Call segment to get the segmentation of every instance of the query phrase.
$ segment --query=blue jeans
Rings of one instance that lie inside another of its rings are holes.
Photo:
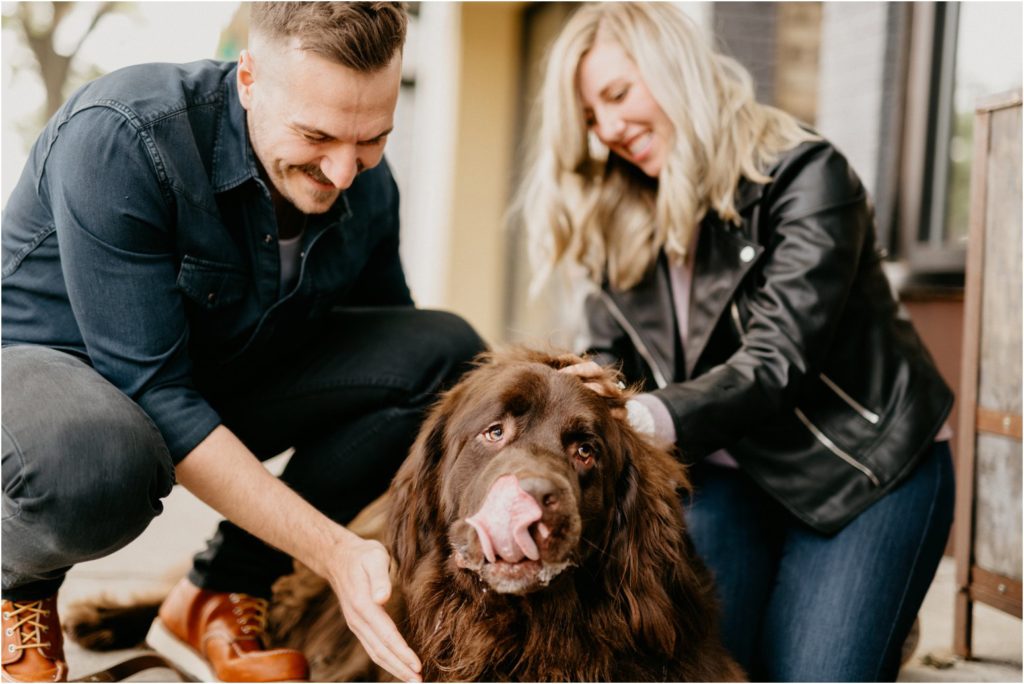
[[[455,382],[485,345],[469,325],[453,314],[409,308],[350,310],[333,314],[323,334],[299,350],[249,369],[196,374],[196,385],[224,422],[262,460],[292,447],[296,448],[280,479],[329,517],[344,524],[385,489],[410,448],[424,413],[439,392]],[[159,431],[142,409],[76,356],[38,346],[5,347],[2,354],[3,598],[24,601],[54,594],[71,565],[110,554],[137,537],[162,509],[161,500],[174,485],[174,465]],[[189,579],[204,589],[268,595],[274,579],[292,570],[291,558],[225,520],[195,561]]]
[[[722,636],[727,647],[753,681],[894,681],[898,672],[901,649],[939,564],[952,522],[954,487],[949,442],[936,443],[909,478],[831,537],[815,532],[788,512],[738,470],[701,463],[690,470],[695,489],[688,506],[688,527],[696,548],[714,574],[722,610]]]

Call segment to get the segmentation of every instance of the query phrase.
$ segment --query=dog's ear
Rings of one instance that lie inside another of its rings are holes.
[[[448,418],[462,391],[457,386],[443,395],[430,410],[407,459],[403,463],[391,484],[390,495],[392,502],[388,544],[392,556],[398,565],[400,575],[407,582],[417,560],[444,536],[436,531],[442,526],[437,516],[440,509],[439,480],[439,467],[444,453]]]
[[[697,621],[699,610],[679,610],[680,606],[699,606],[705,603],[706,581],[693,566],[683,523],[680,491],[689,488],[684,467],[666,452],[658,448],[623,423],[619,422],[619,445],[623,452],[625,466],[615,490],[616,504],[608,555],[610,565],[603,574],[610,595],[616,596],[629,620],[630,637],[636,643],[672,659],[690,638],[702,634],[705,628]]]

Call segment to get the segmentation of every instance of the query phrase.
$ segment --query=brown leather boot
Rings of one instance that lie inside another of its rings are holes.
[[[269,601],[238,593],[217,593],[199,589],[183,578],[164,601],[147,637],[147,644],[200,681],[249,682],[300,681],[308,679],[308,663],[299,651],[285,649],[267,650],[264,641]]]
[[[63,648],[63,639],[54,595],[44,599],[28,601],[2,601],[3,648],[2,659],[2,681],[8,682],[67,681],[68,671]]]

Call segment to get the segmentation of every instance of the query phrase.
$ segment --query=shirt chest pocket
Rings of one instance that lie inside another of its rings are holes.
[[[238,303],[245,297],[249,284],[247,275],[235,266],[200,259],[185,255],[177,280],[177,287],[201,310],[211,311],[226,308]]]
[[[221,360],[228,358],[246,345],[260,317],[254,296],[249,296],[252,286],[249,276],[237,266],[185,256],[181,265],[177,280],[177,288],[183,293],[186,305],[186,313],[189,323],[190,345],[193,351],[208,359]]]

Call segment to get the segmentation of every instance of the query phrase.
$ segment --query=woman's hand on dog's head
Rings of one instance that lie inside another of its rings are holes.
[[[623,386],[614,382],[610,379],[608,371],[593,361],[581,361],[581,362],[559,369],[559,372],[575,376],[581,379],[588,388],[603,396],[611,397],[619,394],[623,391]]]

